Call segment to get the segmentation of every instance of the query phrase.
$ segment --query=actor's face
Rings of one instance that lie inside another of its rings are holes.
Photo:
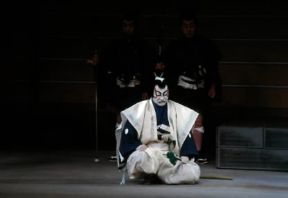
[[[183,20],[181,28],[183,33],[186,38],[192,38],[196,30],[196,25],[194,21],[195,20]]]
[[[134,22],[135,21],[129,20],[123,20],[122,25],[122,29],[123,33],[129,35],[133,34],[135,29]]]
[[[156,104],[160,106],[164,106],[167,102],[169,97],[169,92],[167,84],[164,88],[160,88],[157,84],[154,89],[153,98],[153,100]]]

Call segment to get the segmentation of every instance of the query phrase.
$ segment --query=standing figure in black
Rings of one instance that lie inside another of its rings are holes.
[[[118,134],[117,130],[121,122],[120,111],[143,99],[148,99],[149,86],[147,81],[151,78],[152,66],[152,51],[149,46],[144,40],[139,38],[136,33],[137,23],[136,15],[132,14],[128,14],[123,17],[121,22],[122,34],[120,38],[114,40],[104,52],[103,63],[104,61],[104,74],[105,78],[103,85],[105,86],[107,103],[112,106],[116,113],[116,139]],[[111,160],[116,159],[116,156],[111,156]]]
[[[202,161],[205,163],[208,155],[213,157],[214,150],[214,133],[210,115],[212,101],[219,97],[221,84],[218,69],[218,65],[220,58],[220,54],[216,47],[211,40],[198,33],[197,29],[198,25],[196,17],[192,14],[184,14],[181,19],[181,37],[169,45],[165,57],[165,64],[167,68],[167,71],[170,82],[171,95],[171,99],[193,109],[202,115],[204,128],[202,133],[199,133],[199,137],[194,137],[200,156],[202,155],[202,159],[199,158],[199,162]],[[203,137],[203,147],[202,144],[202,135]]]

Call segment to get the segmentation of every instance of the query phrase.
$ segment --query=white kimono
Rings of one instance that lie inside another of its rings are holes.
[[[198,113],[193,110],[171,100],[168,99],[167,106],[169,126],[167,129],[170,133],[174,142],[173,149],[168,144],[158,140],[157,133],[157,120],[155,110],[151,99],[140,102],[128,108],[121,112],[122,122],[123,127],[127,121],[127,119],[137,132],[137,137],[141,143],[148,147],[144,150],[136,150],[129,155],[126,165],[128,172],[129,178],[136,178],[143,173],[150,174],[155,174],[165,183],[170,184],[191,183],[195,183],[199,180],[200,174],[200,167],[192,160],[185,162],[178,160],[175,165],[170,162],[166,155],[169,150],[179,156],[181,148],[186,138],[191,136],[191,130],[196,120]],[[130,132],[124,128],[122,132],[122,136],[126,135]],[[120,163],[123,159],[121,152],[119,152]]]

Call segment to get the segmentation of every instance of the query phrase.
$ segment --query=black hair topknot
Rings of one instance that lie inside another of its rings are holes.
[[[165,78],[160,77],[156,76],[155,79],[155,87],[157,84],[160,88],[164,88],[167,84],[166,80],[165,79]]]

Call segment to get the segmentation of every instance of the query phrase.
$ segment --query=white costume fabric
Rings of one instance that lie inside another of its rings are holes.
[[[138,138],[147,148],[137,149],[131,154],[127,160],[126,167],[130,178],[136,178],[143,173],[150,174],[156,174],[163,182],[168,184],[195,183],[200,179],[200,168],[194,161],[194,159],[184,161],[178,160],[174,166],[166,156],[167,152],[171,151],[177,155],[180,158],[179,154],[182,146],[185,140],[188,136],[191,138],[191,130],[196,120],[198,113],[193,110],[171,100],[168,100],[167,104],[169,127],[165,130],[169,130],[172,139],[175,143],[172,148],[166,143],[158,139],[157,134],[157,120],[155,110],[151,99],[140,102],[121,112],[122,122],[123,127],[128,119],[132,126],[136,129]],[[119,151],[120,163],[123,158]],[[122,136],[130,132],[124,130]]]

